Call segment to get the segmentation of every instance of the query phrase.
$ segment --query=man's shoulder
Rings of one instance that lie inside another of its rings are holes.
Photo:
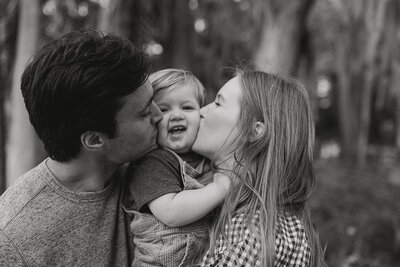
[[[44,161],[37,166],[16,179],[12,185],[0,196],[0,228],[2,229],[23,209],[24,209],[35,196],[39,194],[46,185],[46,178],[49,174],[45,168]]]

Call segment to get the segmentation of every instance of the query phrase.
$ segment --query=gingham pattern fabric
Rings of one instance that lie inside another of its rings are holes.
[[[244,218],[244,213],[236,215],[232,219],[232,224],[230,230],[226,224],[225,229],[226,239],[221,235],[217,241],[213,251],[208,251],[202,261],[201,266],[221,266],[225,267],[238,266],[243,266],[247,267],[254,266],[261,266],[261,262],[259,259],[259,254],[261,251],[261,242],[246,224]],[[305,231],[300,221],[296,216],[279,214],[277,223],[275,249],[276,256],[274,266],[279,267],[287,266],[302,267],[309,266],[311,251],[306,236]],[[259,211],[252,217],[251,224],[255,226],[259,225]]]

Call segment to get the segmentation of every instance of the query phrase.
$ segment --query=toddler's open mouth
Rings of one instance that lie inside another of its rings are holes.
[[[173,135],[178,135],[185,131],[188,128],[184,126],[173,126],[175,127],[171,127],[168,132]]]

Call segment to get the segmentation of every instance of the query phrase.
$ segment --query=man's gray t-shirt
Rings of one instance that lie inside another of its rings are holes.
[[[132,239],[129,229],[129,220],[122,209],[122,186],[118,179],[103,190],[98,192],[74,192],[62,185],[49,170],[44,161],[17,180],[0,198],[0,266],[131,266],[133,251]]]

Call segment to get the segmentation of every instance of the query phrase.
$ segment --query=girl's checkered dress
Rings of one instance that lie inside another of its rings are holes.
[[[225,230],[226,238],[220,236],[213,250],[207,252],[203,259],[201,266],[261,266],[259,255],[261,248],[260,240],[256,236],[245,223],[243,213],[232,217],[232,225],[230,231],[226,225]],[[305,231],[300,221],[296,216],[280,214],[278,220],[276,231],[276,239],[275,248],[276,256],[274,266],[278,267],[289,266],[302,267],[309,266],[311,251],[307,240]],[[251,222],[254,226],[259,224],[259,210],[252,219]]]

